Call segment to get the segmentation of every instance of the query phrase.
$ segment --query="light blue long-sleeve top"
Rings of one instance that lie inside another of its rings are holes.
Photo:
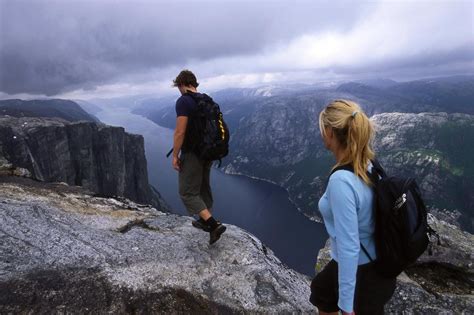
[[[330,237],[331,256],[338,264],[339,298],[337,307],[346,312],[353,312],[353,307],[357,267],[370,261],[360,246],[360,241],[372,259],[376,258],[374,238],[374,219],[372,210],[373,202],[373,190],[351,171],[343,170],[338,170],[331,175],[325,192],[319,201],[319,208],[324,220],[325,226]]]

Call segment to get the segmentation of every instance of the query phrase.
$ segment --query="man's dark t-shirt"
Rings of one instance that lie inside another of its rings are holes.
[[[184,116],[189,117],[196,108],[197,104],[196,103],[192,97],[188,95],[182,95],[176,102],[176,112],[177,116]]]
[[[181,116],[185,116],[189,118],[191,117],[193,112],[197,109],[197,104],[194,100],[190,95],[181,95],[176,102],[176,111],[177,117]],[[193,143],[196,141],[192,126],[193,126],[191,120],[188,120],[188,125],[186,131],[185,138],[182,147],[182,152],[192,151]]]

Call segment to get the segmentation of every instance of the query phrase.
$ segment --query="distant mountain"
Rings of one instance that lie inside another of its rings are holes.
[[[309,216],[316,216],[317,201],[324,189],[328,172],[335,161],[323,147],[318,125],[318,114],[331,100],[342,98],[356,100],[371,117],[381,125],[376,146],[382,160],[390,170],[408,175],[416,174],[431,206],[457,210],[462,213],[461,219],[463,228],[474,231],[472,190],[473,174],[470,166],[474,153],[470,149],[473,143],[474,75],[398,83],[390,80],[377,84],[373,82],[347,82],[336,86],[329,84],[316,89],[304,87],[296,93],[292,92],[271,96],[239,96],[239,89],[227,90],[212,95],[219,103],[231,130],[230,155],[223,160],[223,168],[226,172],[246,175],[270,180],[286,188],[295,204]],[[146,117],[165,127],[174,128],[175,122],[174,108],[170,107],[147,113]],[[385,145],[393,143],[392,147]]]
[[[236,100],[244,98],[251,98],[268,97],[282,95],[289,95],[295,93],[299,93],[303,91],[308,91],[315,90],[321,85],[299,84],[290,84],[286,85],[280,84],[275,84],[273,85],[266,85],[258,87],[252,88],[229,88],[212,93],[212,96],[219,102],[229,101]]]
[[[97,105],[87,101],[79,100],[74,100],[76,103],[88,113],[91,115],[95,115],[102,111],[102,108]]]
[[[141,94],[139,95],[130,95],[118,97],[106,98],[97,98],[89,99],[87,102],[97,105],[101,108],[105,108],[109,110],[114,109],[121,109],[134,110],[142,108],[153,108],[157,102],[166,101],[161,105],[157,107],[161,108],[167,106],[171,106],[178,97],[174,94],[165,97],[153,94]]]
[[[230,88],[210,94],[219,104],[231,126],[237,128],[241,119],[248,116],[258,108],[270,106],[274,104],[285,104],[294,108],[304,104],[321,108],[333,99],[344,98],[354,100],[360,104],[369,116],[387,112],[403,112],[410,113],[433,112],[461,113],[474,114],[474,76],[457,76],[451,77],[419,80],[401,83],[388,79],[378,79],[347,82],[340,84],[329,82],[313,85],[291,85],[287,87],[277,86],[272,86],[256,88]],[[159,99],[144,106],[140,106],[133,112],[148,118],[158,124],[173,129],[175,125],[174,106],[177,97]]]
[[[158,124],[171,129],[175,127],[175,112],[174,105],[178,97],[176,94],[172,96],[165,97],[159,98],[149,98],[141,100],[134,108],[132,111],[132,113],[146,117]]]
[[[370,86],[380,88],[385,88],[393,86],[398,84],[398,82],[390,79],[380,78],[376,78],[374,79],[358,80],[357,82]]]
[[[135,104],[132,112],[137,114],[141,114],[164,108],[166,108],[173,107],[176,101],[179,96],[177,95],[174,95],[165,97],[157,98],[146,98],[136,102],[136,104]]]
[[[361,103],[370,109],[369,112],[371,115],[384,112],[438,112],[474,114],[474,76],[457,76],[442,78],[426,79],[408,82],[392,84],[385,86],[367,82],[350,82],[342,84],[335,90],[342,94],[346,94],[348,98],[359,99]]]
[[[6,100],[0,100],[0,115],[7,115],[15,117],[56,117],[64,119],[71,122],[83,120],[88,121],[93,121],[98,122],[99,120],[91,114],[89,114],[75,102],[68,100],[57,99],[41,100],[31,100],[27,101],[18,99],[10,99]]]
[[[233,126],[238,124],[238,120],[255,109],[255,104],[261,97],[248,96],[246,97],[242,96],[241,89],[239,89],[239,92],[226,90],[211,95],[213,99],[221,105],[221,109],[225,115],[227,123]],[[178,97],[178,96],[154,99],[149,99],[144,101],[131,112],[146,117],[159,125],[167,128],[174,129],[176,122],[176,118],[175,103]]]

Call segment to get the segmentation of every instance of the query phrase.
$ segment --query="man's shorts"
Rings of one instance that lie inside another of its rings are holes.
[[[200,159],[192,152],[181,153],[181,165],[180,163],[181,170],[179,173],[179,194],[188,212],[192,215],[197,214],[203,210],[212,208],[213,204],[213,199],[210,184],[210,176],[212,161],[205,161]]]

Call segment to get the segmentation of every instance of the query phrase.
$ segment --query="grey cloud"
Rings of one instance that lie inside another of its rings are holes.
[[[340,67],[335,66],[320,70],[324,71],[330,71],[336,74],[350,75],[355,76],[360,75],[376,77],[383,76],[400,79],[411,79],[426,76],[437,76],[459,74],[474,74],[474,46],[470,45],[466,45],[452,50],[427,52],[421,55],[416,55],[409,58],[403,57],[393,59],[389,61],[384,60],[378,62],[354,64],[355,65]]]
[[[98,85],[116,82],[125,77],[185,63],[191,60],[207,60],[235,55],[252,55],[275,43],[287,41],[301,33],[348,29],[369,9],[370,5],[348,7],[348,2],[321,2],[309,1],[284,3],[275,1],[258,2],[206,1],[194,2],[176,1],[167,3],[160,1],[147,2],[143,1],[124,2],[114,1],[0,1],[0,91],[8,93],[35,93],[52,95],[77,89],[93,89]]]

